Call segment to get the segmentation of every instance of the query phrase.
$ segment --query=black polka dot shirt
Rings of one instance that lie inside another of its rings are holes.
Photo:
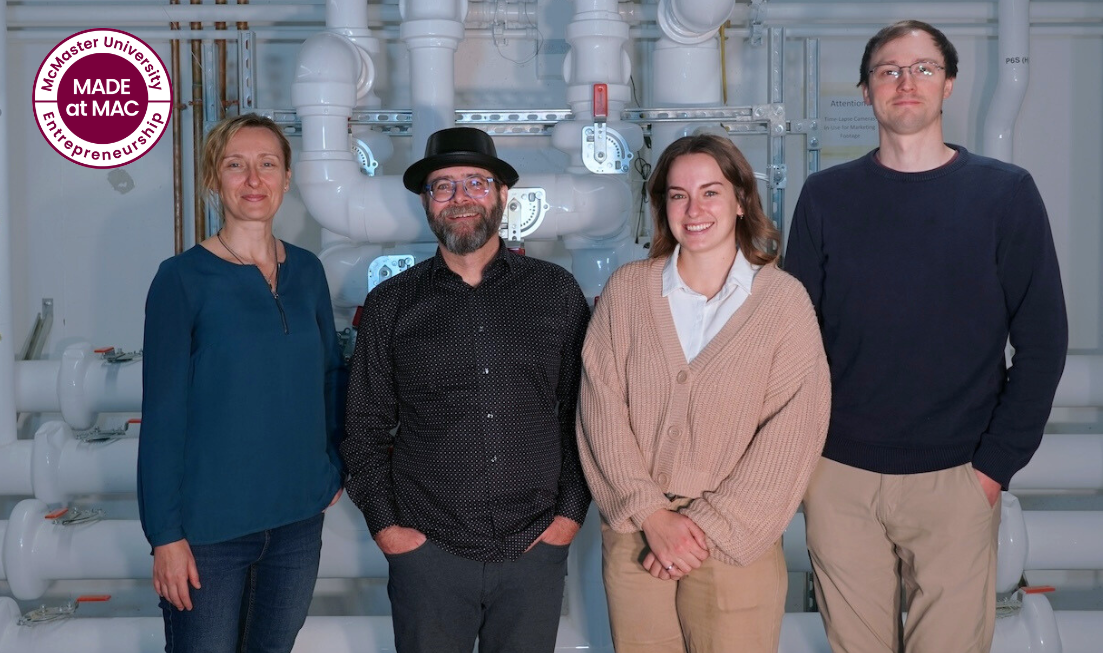
[[[510,253],[502,244],[477,287],[471,287],[448,268],[440,254],[379,285],[366,297],[350,371],[345,439],[340,449],[350,473],[345,488],[362,512],[373,535],[394,524],[418,529],[444,550],[469,559],[492,563],[517,559],[558,514],[582,524],[590,499],[578,458],[575,431],[575,415],[581,367],[580,352],[590,311],[576,282],[566,270],[551,263]]]

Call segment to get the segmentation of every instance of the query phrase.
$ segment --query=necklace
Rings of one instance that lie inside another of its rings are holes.
[[[275,264],[271,273],[267,275],[264,274],[259,265],[255,263],[246,263],[227,243],[223,238],[221,234],[221,228],[216,233],[216,237],[226,250],[242,265],[253,265],[262,275],[269,288],[275,291],[275,285],[274,280],[280,266],[278,259],[278,253],[276,244],[276,240],[273,236],[272,241]]]

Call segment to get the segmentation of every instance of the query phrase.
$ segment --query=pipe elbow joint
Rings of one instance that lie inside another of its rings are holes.
[[[369,55],[343,36],[329,32],[322,32],[309,37],[301,48],[297,58],[295,78],[291,87],[292,103],[300,115],[315,115],[321,113],[331,113],[338,108],[349,114],[359,99],[367,95],[374,83],[374,66]]]
[[[711,39],[730,17],[734,7],[733,0],[659,0],[657,19],[663,33],[673,41],[686,45],[700,43]]]
[[[362,176],[356,167],[349,154],[346,159],[340,160],[325,158],[314,160],[301,160],[295,167],[295,180],[305,206],[318,223],[327,230],[353,238],[350,221],[350,202],[354,189]]]

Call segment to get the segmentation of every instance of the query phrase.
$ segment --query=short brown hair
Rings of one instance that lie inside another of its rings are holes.
[[[860,78],[857,87],[868,86],[869,78],[869,69],[872,57],[876,50],[888,43],[916,31],[921,31],[930,35],[944,60],[945,72],[947,79],[956,79],[958,72],[958,55],[955,48],[943,32],[929,24],[918,20],[902,20],[881,29],[867,42],[860,65]]]
[[[204,142],[201,157],[201,186],[209,192],[213,199],[217,199],[219,191],[220,164],[229,143],[235,134],[243,128],[260,128],[267,129],[275,135],[280,145],[285,171],[290,170],[291,158],[291,146],[279,125],[272,120],[254,113],[249,113],[222,120],[211,129]]]
[[[666,205],[666,197],[670,168],[678,157],[691,154],[707,154],[715,160],[724,176],[733,186],[736,198],[743,211],[743,217],[736,220],[735,237],[738,248],[749,262],[756,265],[763,265],[776,260],[780,237],[778,230],[766,216],[762,206],[753,169],[740,151],[729,139],[711,134],[698,134],[680,138],[667,147],[656,164],[650,180],[648,190],[654,225],[649,257],[656,258],[671,255],[677,243],[670,229]]]

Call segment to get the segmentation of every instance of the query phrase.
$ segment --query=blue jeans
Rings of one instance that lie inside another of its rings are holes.
[[[498,563],[483,563],[451,555],[428,540],[422,546],[407,553],[388,556],[389,568],[388,592],[391,603],[397,653],[471,653],[477,638],[480,653],[550,653],[554,652],[562,605],[569,547],[539,543],[517,560]]]
[[[280,527],[251,534],[225,542],[191,547],[198,571],[201,589],[191,588],[192,611],[178,610],[163,598],[160,602],[165,622],[166,653],[286,653],[291,651],[298,633],[305,621],[316,581],[320,557],[323,513],[308,519]]]

